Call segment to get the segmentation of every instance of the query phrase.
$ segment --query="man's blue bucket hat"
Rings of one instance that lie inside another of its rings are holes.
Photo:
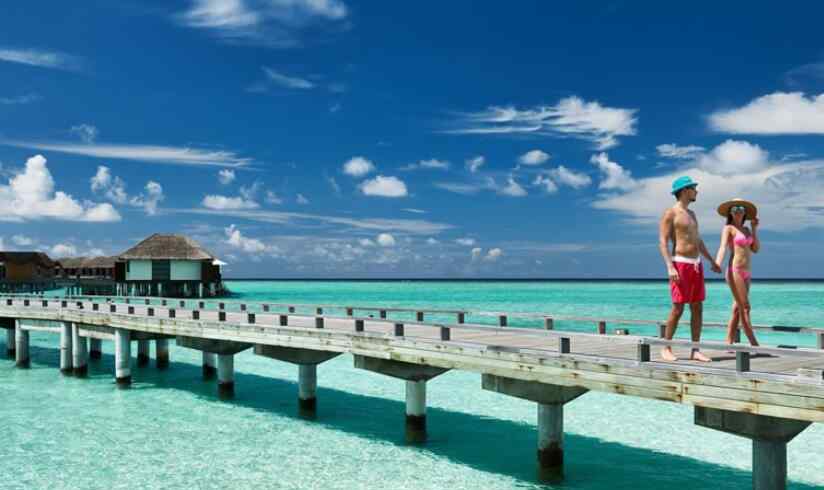
[[[682,189],[690,187],[694,187],[698,185],[698,183],[694,181],[688,176],[682,176],[672,181],[672,188],[671,192],[673,195]]]

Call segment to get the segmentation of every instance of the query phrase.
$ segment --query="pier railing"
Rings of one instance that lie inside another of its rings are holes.
[[[441,318],[426,320],[433,315],[442,316],[455,315],[455,324],[466,324],[468,317],[490,318],[500,327],[508,327],[510,319],[531,320],[542,322],[542,327],[547,330],[553,330],[558,322],[592,323],[596,333],[602,335],[630,335],[629,330],[624,328],[615,329],[610,334],[608,326],[649,326],[658,328],[657,337],[664,339],[665,322],[660,320],[598,317],[555,314],[547,312],[522,312],[482,311],[466,309],[452,309],[421,307],[410,307],[317,303],[290,303],[259,301],[218,300],[190,299],[186,300],[161,297],[106,296],[90,295],[74,295],[54,296],[35,294],[0,294],[0,298],[7,297],[37,299],[47,298],[73,300],[83,299],[95,302],[103,301],[139,305],[149,305],[172,306],[202,310],[209,310],[266,313],[283,310],[291,314],[304,310],[314,311],[314,315],[321,316],[328,310],[345,312],[347,317],[354,317],[356,312],[377,314],[379,319],[389,319],[389,314],[405,314],[414,315],[414,321],[405,321],[410,324],[421,323],[444,323]],[[817,348],[824,349],[824,327],[805,325],[779,325],[753,324],[753,330],[779,333],[806,334],[813,334]],[[727,328],[727,324],[722,322],[703,321],[702,326],[716,329]],[[371,320],[373,316],[365,315]]]
[[[499,325],[466,322],[466,316],[455,322],[429,321],[421,313],[456,313],[484,315],[466,310],[367,307],[286,303],[192,301],[161,298],[103,297],[49,297],[38,295],[0,295],[0,305],[32,311],[53,309],[98,312],[149,324],[164,319],[197,321],[219,329],[222,324],[264,328],[269,326],[291,327],[294,319],[309,320],[316,329],[323,329],[329,321],[350,323],[352,333],[368,336],[367,324],[387,325],[388,334],[395,338],[409,338],[425,344],[449,343],[482,350],[556,357],[560,356],[581,357],[591,361],[605,356],[587,349],[594,339],[634,347],[634,357],[617,356],[610,361],[622,358],[636,366],[644,363],[679,365],[653,359],[651,346],[668,346],[686,349],[700,349],[725,352],[736,357],[734,372],[757,378],[808,383],[824,384],[824,370],[800,370],[792,374],[753,369],[751,360],[755,358],[787,357],[794,358],[820,358],[824,363],[824,329],[813,327],[771,327],[779,332],[809,332],[816,335],[818,348],[807,348],[794,345],[753,346],[712,341],[693,342],[681,339],[668,339],[624,333],[610,334],[600,324],[606,321],[590,317],[564,317],[574,321],[598,321],[599,325],[595,333],[533,328],[510,327],[499,321]],[[500,345],[490,338],[475,342],[470,339],[454,339],[453,332],[485,332],[495,335],[506,335],[510,342]],[[415,320],[407,319],[354,315],[359,310],[416,313]],[[732,369],[709,364],[704,366],[689,365],[691,371],[732,374]],[[419,335],[418,327],[439,330],[436,338]],[[519,346],[515,338],[541,340],[539,345]],[[341,308],[346,310],[346,316],[326,314],[323,309]],[[298,312],[297,307],[315,309],[314,313]],[[216,309],[205,308],[208,303],[216,303]],[[617,320],[627,324],[644,321],[624,320]],[[384,337],[387,333],[380,331],[379,336]]]

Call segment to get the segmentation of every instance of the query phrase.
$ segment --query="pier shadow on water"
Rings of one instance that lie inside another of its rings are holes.
[[[415,445],[406,443],[404,433],[404,402],[318,386],[318,416],[310,421],[299,414],[297,403],[297,385],[294,381],[235,371],[236,396],[228,401],[218,398],[216,382],[202,380],[201,366],[173,360],[167,370],[156,370],[153,358],[150,366],[137,367],[133,356],[132,363],[133,385],[128,389],[141,392],[160,389],[174,389],[189,392],[208,402],[232,404],[275,416],[294,419],[295,423],[316,424],[324,428],[404,447],[482,471],[511,477],[522,487],[607,489],[710,488],[751,488],[751,473],[694,459],[569,433],[565,434],[565,479],[563,483],[552,485],[540,482],[536,476],[536,429],[534,425],[431,407],[427,409],[428,442]],[[53,369],[58,377],[59,349],[32,345],[30,349],[31,369]],[[113,378],[114,356],[104,352],[102,359],[89,361],[89,379],[98,380],[111,379],[112,389],[116,389]],[[789,489],[812,490],[821,487],[797,482],[789,482]],[[5,356],[5,344],[0,342],[0,356]]]

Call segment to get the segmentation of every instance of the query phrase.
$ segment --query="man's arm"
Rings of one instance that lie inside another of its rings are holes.
[[[664,212],[659,224],[659,251],[665,263],[670,281],[678,282],[679,278],[678,273],[673,264],[671,254],[668,247],[668,243],[673,231],[673,213],[672,209],[669,209]]]
[[[711,267],[714,272],[719,273],[721,272],[721,268],[719,264],[715,260],[715,259],[709,252],[703,240],[699,238],[699,249],[701,254],[711,263]]]

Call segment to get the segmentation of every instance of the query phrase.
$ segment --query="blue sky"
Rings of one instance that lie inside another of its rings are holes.
[[[192,236],[229,263],[226,275],[238,277],[665,277],[665,270],[657,250],[657,219],[672,200],[667,189],[672,178],[688,173],[701,183],[696,207],[705,240],[714,253],[722,223],[712,209],[725,199],[744,196],[761,206],[763,250],[754,263],[755,277],[823,277],[820,247],[824,233],[824,53],[818,29],[824,8],[811,3],[747,3],[537,2],[365,2],[333,0],[273,0],[101,1],[17,3],[6,7],[0,23],[0,201],[3,249],[41,249],[55,256],[119,253],[152,232],[181,232]]]

